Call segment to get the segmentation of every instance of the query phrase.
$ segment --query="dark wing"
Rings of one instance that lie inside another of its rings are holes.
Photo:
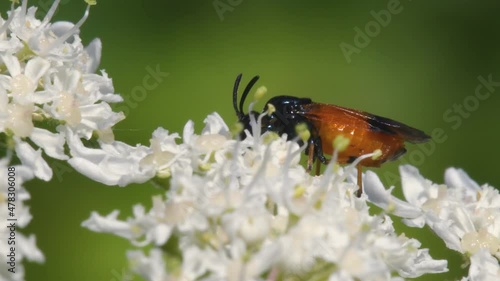
[[[304,106],[305,112],[303,114],[309,118],[315,119],[316,112],[321,112],[321,115],[329,115],[329,119],[333,121],[336,119],[350,119],[354,118],[367,124],[371,130],[380,132],[391,135],[397,135],[401,137],[406,141],[413,143],[421,143],[430,140],[430,136],[422,131],[399,122],[388,118],[379,116],[369,113],[343,107],[328,104],[316,103],[312,103]]]

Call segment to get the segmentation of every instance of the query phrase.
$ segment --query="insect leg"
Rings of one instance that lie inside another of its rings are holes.
[[[362,197],[361,196],[363,192],[362,181],[362,167],[359,163],[357,166],[357,177],[358,187],[359,187],[356,193],[357,198],[358,197]]]
[[[329,162],[324,155],[322,148],[322,144],[321,139],[319,136],[314,136],[316,137],[312,137],[311,142],[312,143],[314,144],[314,154],[315,158],[317,157],[320,162],[326,165],[326,164],[330,163]]]
[[[320,173],[321,166],[321,162],[319,161],[317,161],[316,164],[316,175],[318,176]]]
[[[309,173],[312,169],[312,165],[314,161],[314,149],[315,151],[314,143],[312,142],[310,142],[308,148],[308,158],[306,171]]]
[[[322,149],[322,145],[321,138],[318,136],[313,136],[315,137],[311,137],[310,144],[314,146],[314,150],[312,154],[314,154],[313,161],[317,159],[316,166],[316,175],[320,174],[321,163],[326,165],[330,162],[329,161],[324,155]]]

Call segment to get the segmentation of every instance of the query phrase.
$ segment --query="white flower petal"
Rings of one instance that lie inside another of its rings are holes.
[[[217,112],[215,112],[209,115],[208,115],[204,121],[205,125],[205,127],[202,131],[201,135],[210,134],[215,134],[228,135],[229,131],[228,127],[225,123],[223,119],[221,117]]]
[[[474,191],[479,191],[480,189],[479,185],[468,176],[462,169],[452,168],[448,168],[445,172],[445,182],[449,187],[464,188],[471,189]]]
[[[77,130],[81,132],[80,136],[84,136],[89,139],[93,130],[101,130],[109,128],[113,126],[117,123],[125,118],[124,114],[121,112],[118,113],[113,111],[112,110],[108,103],[101,103],[85,106],[80,107],[82,119],[81,124],[77,126]]]
[[[86,46],[85,51],[88,53],[90,62],[89,62],[87,70],[87,73],[95,73],[98,68],[101,59],[102,45],[101,41],[99,38],[95,38],[95,39],[91,41],[87,47]]]
[[[431,228],[445,243],[448,248],[462,253],[462,250],[460,238],[455,231],[449,231],[453,228],[451,227],[452,221],[446,221],[440,220],[436,218],[428,218],[427,223]]]
[[[0,55],[0,57],[4,63],[11,77],[17,76],[18,75],[22,73],[22,70],[18,59],[12,55],[8,54],[3,54],[5,55]]]
[[[36,245],[36,240],[35,235],[30,235],[27,239],[24,235],[20,234],[17,234],[20,235],[15,238],[19,240],[17,241],[16,245],[18,245],[17,249],[27,260],[41,263],[45,262],[45,258],[43,254],[40,250]]]
[[[226,268],[224,266],[225,263],[223,255],[214,251],[209,248],[204,249],[200,249],[195,246],[190,246],[183,251],[184,263],[183,261],[182,270],[185,276],[189,280],[194,280],[200,277],[204,274],[208,272],[212,272],[216,276],[224,276]]]
[[[43,104],[47,103],[52,102],[58,97],[53,91],[37,91],[31,95],[32,101],[35,104]]]
[[[164,245],[170,236],[172,232],[172,227],[169,226],[165,224],[160,224],[156,227],[155,227],[151,235],[151,239],[154,243],[155,245],[159,246]]]
[[[471,264],[469,270],[468,281],[487,281],[500,280],[500,266],[498,260],[491,256],[486,250],[482,250],[474,254],[471,258]]]
[[[42,148],[47,155],[53,158],[61,160],[66,160],[70,158],[64,153],[64,149],[65,139],[63,134],[61,133],[54,134],[49,131],[44,129],[34,128],[30,138],[35,144]]]
[[[141,276],[146,280],[157,281],[169,280],[166,270],[166,265],[163,259],[163,252],[159,249],[151,249],[149,257],[145,256],[142,251],[131,251],[127,252],[127,256],[132,270]]]
[[[120,175],[116,174],[111,174],[108,170],[104,169],[99,165],[97,165],[93,162],[83,158],[78,158],[74,157],[70,159],[69,158],[68,162],[72,167],[80,173],[89,178],[95,181],[108,185],[117,185],[120,181]]]
[[[69,70],[64,72],[63,79],[63,84],[62,91],[68,92],[73,94],[81,83],[81,72],[77,70]]]
[[[118,94],[114,94],[114,88],[112,83],[112,79],[110,79],[105,71],[101,69],[101,75],[96,74],[92,73],[87,73],[83,75],[83,81],[82,81],[85,91],[91,95],[87,96],[88,99],[88,103],[95,103],[100,100],[110,103],[122,102],[123,98]]]
[[[194,134],[194,122],[191,120],[189,120],[184,127],[183,132],[183,137],[182,135],[183,141],[184,143],[188,144],[192,142],[192,138]]]
[[[68,162],[71,166],[81,173],[94,180],[109,185],[115,185],[124,186],[133,183],[142,183],[150,179],[154,176],[154,169],[140,166],[140,161],[148,154],[148,148],[141,146],[133,147],[121,142],[114,142],[110,144],[101,143],[101,149],[93,149],[85,147],[78,136],[68,129],[66,131],[66,138],[72,157]]]
[[[379,178],[376,174],[371,171],[366,171],[364,179],[364,191],[367,196],[369,201],[382,208],[397,216],[402,217],[409,219],[414,219],[422,216],[422,211],[417,207],[407,203],[391,195],[391,190],[385,190],[383,185]]]
[[[56,37],[61,37],[74,27],[74,23],[66,21],[59,21],[51,24],[50,28]]]
[[[27,62],[25,70],[25,75],[32,81],[36,83],[47,71],[49,69],[50,65],[49,61],[39,57],[35,57]]]
[[[408,202],[415,206],[421,206],[423,202],[421,201],[427,199],[423,196],[425,193],[426,185],[429,184],[427,180],[421,176],[417,168],[409,165],[404,165],[399,167],[401,177],[403,192],[405,197]]]
[[[404,267],[404,269],[399,271],[402,277],[410,278],[414,278],[419,277],[425,274],[433,273],[437,273],[448,272],[448,267],[447,269],[448,264],[447,260],[434,260],[429,254],[427,249],[419,249],[414,259],[408,265]]]
[[[100,215],[96,212],[92,212],[90,217],[81,224],[82,226],[91,230],[97,232],[111,233],[116,235],[128,239],[132,239],[136,237],[128,223],[117,220],[119,214],[119,210],[115,210],[104,217]]]
[[[17,138],[15,148],[16,154],[19,158],[23,164],[33,169],[34,173],[36,177],[45,181],[49,181],[52,177],[53,173],[51,169],[47,163],[43,158],[41,154],[41,149],[35,150],[28,144],[24,142]]]

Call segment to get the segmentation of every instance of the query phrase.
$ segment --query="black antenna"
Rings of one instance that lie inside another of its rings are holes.
[[[233,90],[233,106],[238,117],[238,119],[241,119],[244,114],[243,113],[241,110],[242,109],[238,110],[237,103],[238,93],[237,93],[239,86],[241,80],[242,74],[239,74],[236,78]],[[241,109],[241,106],[240,107]]]
[[[247,85],[244,91],[240,100],[239,109],[242,114],[243,112],[243,110],[244,102],[254,84],[257,82],[260,77],[258,75],[252,78],[252,79]]]

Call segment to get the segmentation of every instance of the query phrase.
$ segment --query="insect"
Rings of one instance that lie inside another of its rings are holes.
[[[292,96],[277,96],[272,98],[267,102],[263,112],[267,111],[267,104],[271,104],[276,108],[273,113],[262,118],[261,129],[262,133],[272,131],[280,135],[286,133],[289,141],[297,137],[296,126],[300,124],[305,124],[310,133],[306,151],[308,158],[307,170],[311,172],[313,162],[317,160],[317,173],[319,173],[319,167],[320,163],[326,164],[330,161],[325,157],[325,153],[331,155],[334,149],[332,142],[338,135],[342,135],[350,139],[349,146],[338,154],[338,164],[352,163],[356,158],[379,149],[382,153],[377,159],[367,158],[363,160],[357,165],[359,189],[357,195],[360,196],[362,192],[362,167],[378,167],[385,162],[395,160],[406,153],[405,142],[418,143],[429,141],[430,137],[422,131],[394,120],[358,110],[322,103],[317,103],[308,98],[300,98]],[[236,79],[233,90],[233,106],[239,120],[251,133],[250,114],[257,118],[259,114],[256,110],[245,114],[243,108],[245,100],[253,86],[260,76],[253,77],[246,87],[238,104],[238,88],[243,74],[239,74]],[[304,145],[304,141],[299,140],[299,145]],[[243,131],[241,136],[243,139],[245,135]]]

